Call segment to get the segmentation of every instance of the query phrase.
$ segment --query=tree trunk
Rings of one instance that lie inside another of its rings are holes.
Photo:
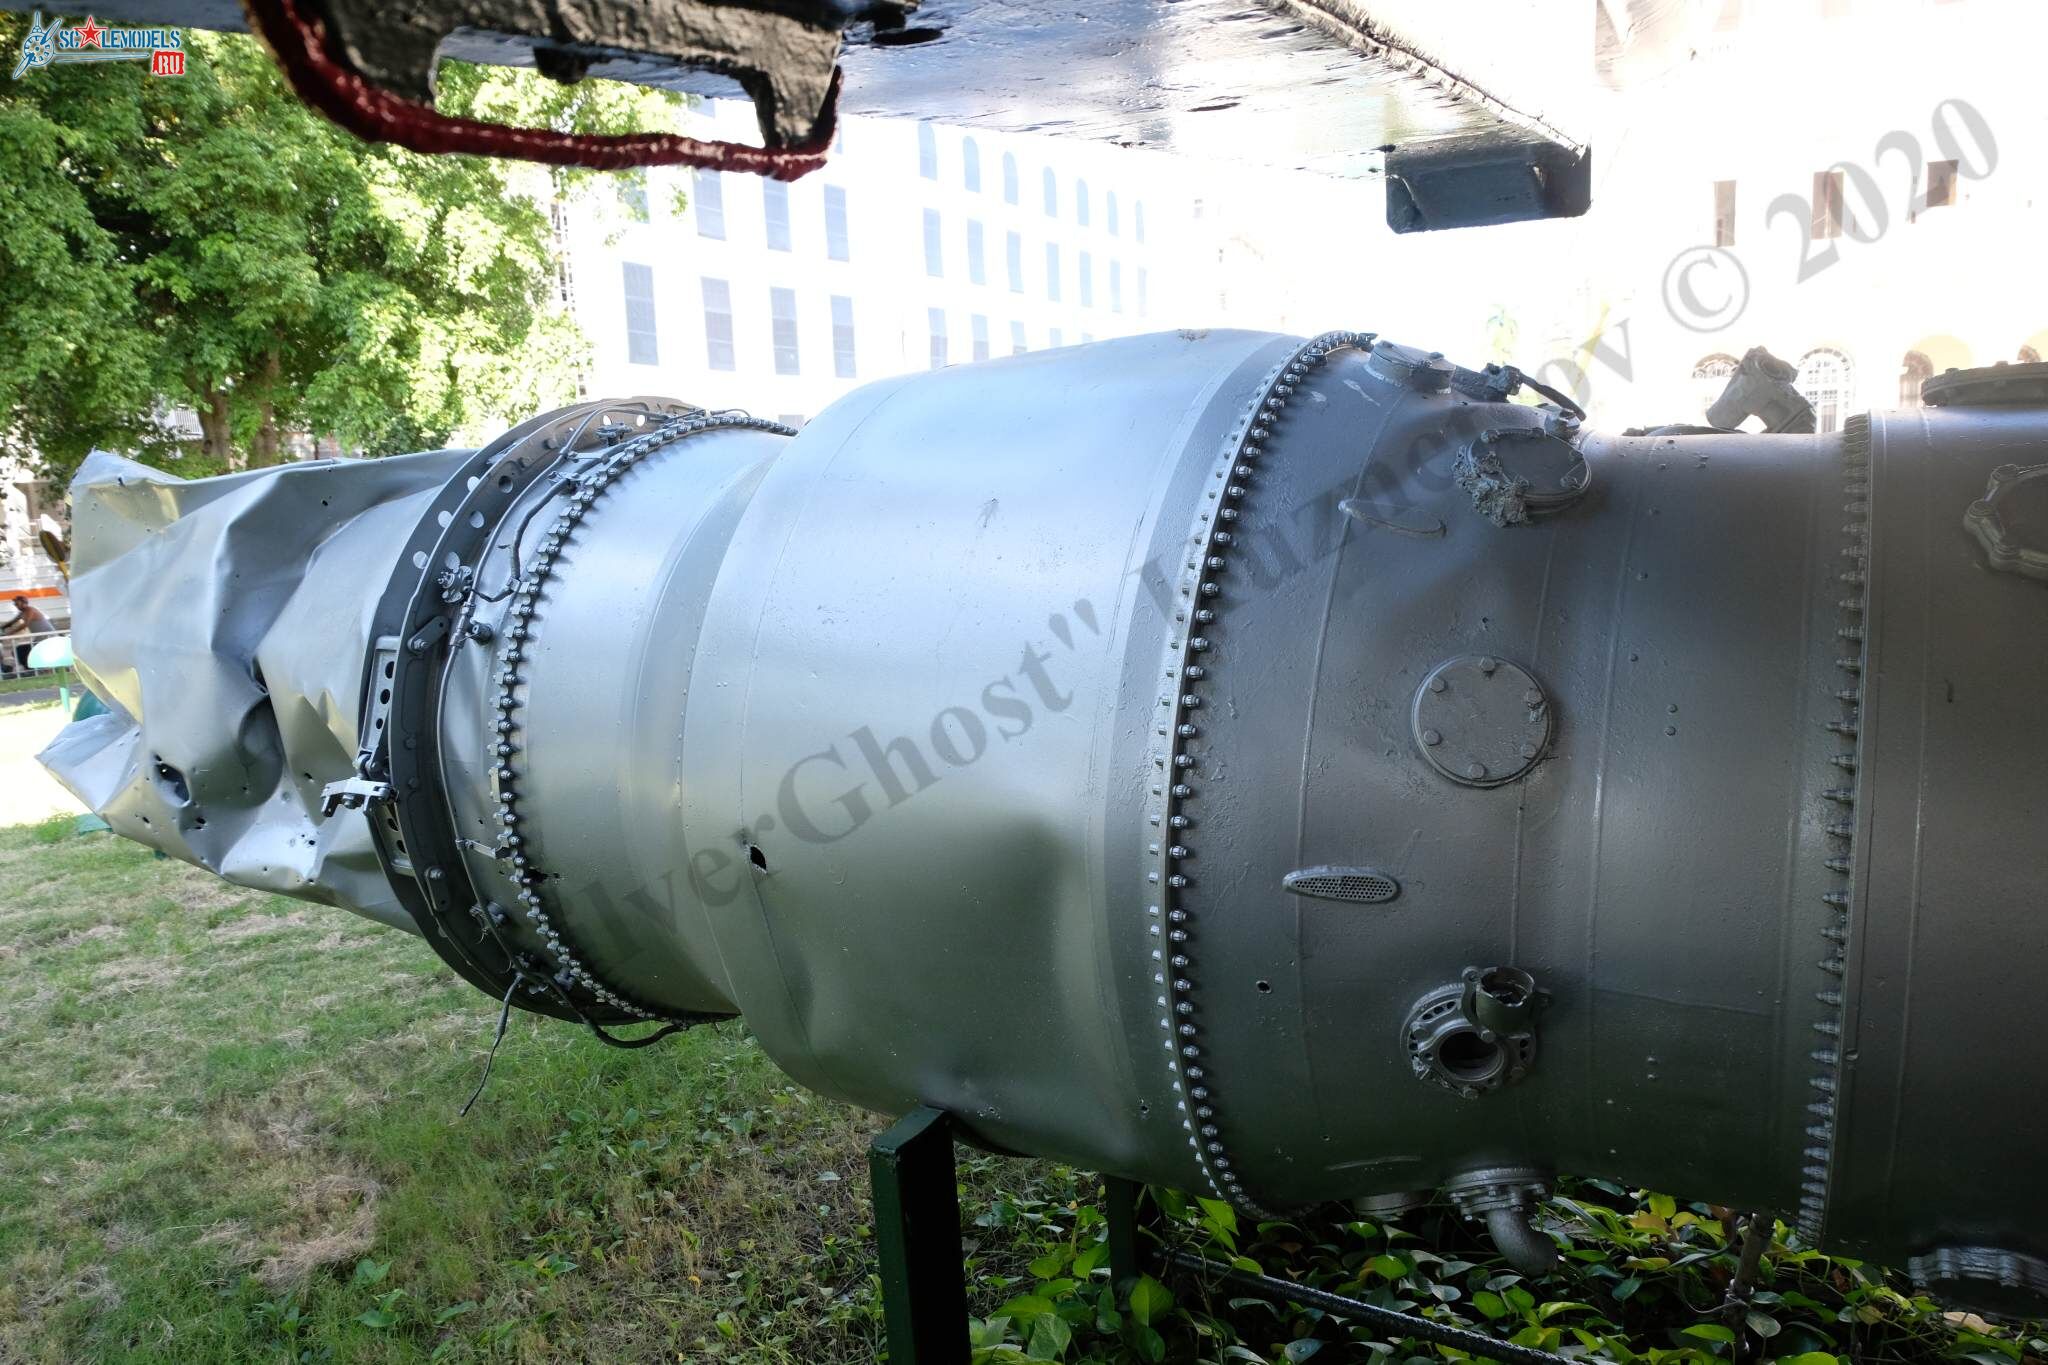
[[[250,461],[250,467],[267,467],[278,463],[281,439],[275,412],[275,388],[281,372],[280,357],[273,351],[266,355],[261,387],[262,396],[258,404],[259,424],[253,440]]]
[[[202,392],[202,401],[197,407],[197,414],[202,433],[201,450],[206,459],[219,462],[224,469],[236,468],[227,395],[217,389],[208,388]]]

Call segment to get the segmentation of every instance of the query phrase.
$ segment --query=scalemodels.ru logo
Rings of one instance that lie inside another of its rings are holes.
[[[13,78],[18,80],[26,73],[52,64],[133,60],[149,62],[151,75],[180,76],[186,74],[182,31],[173,28],[100,26],[89,15],[82,24],[67,26],[61,18],[46,26],[38,10],[23,41]]]

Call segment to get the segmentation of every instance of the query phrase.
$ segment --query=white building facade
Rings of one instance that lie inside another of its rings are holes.
[[[825,168],[791,185],[742,174],[656,171],[622,199],[590,194],[569,204],[561,228],[573,313],[591,344],[586,390],[592,394],[653,393],[800,422],[861,382],[899,373],[1180,325],[1191,297],[1186,283],[1202,261],[1195,216],[1202,187],[1182,161],[1089,143],[968,131],[905,120],[850,118]],[[693,112],[691,133],[742,140],[753,130],[753,111],[741,103],[709,102]]]

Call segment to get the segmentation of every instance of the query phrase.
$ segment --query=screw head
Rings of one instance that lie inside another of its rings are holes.
[[[1442,734],[1434,729],[1426,729],[1422,735],[1425,745],[1436,746],[1442,742]]]

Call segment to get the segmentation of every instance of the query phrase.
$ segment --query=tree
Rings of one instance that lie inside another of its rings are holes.
[[[247,38],[191,33],[185,77],[151,77],[141,62],[59,65],[27,73],[0,95],[0,352],[0,454],[29,458],[49,477],[62,481],[92,447],[118,449],[193,473],[274,463],[287,432],[315,431],[370,455],[426,448],[570,396],[582,341],[554,300],[552,209],[557,199],[619,181],[470,157],[427,157],[358,141],[300,105],[262,51]],[[531,73],[444,64],[442,110],[593,133],[672,126],[680,97],[600,81],[563,86]],[[202,435],[195,451],[162,421],[173,407],[196,411]],[[18,48],[26,20],[0,16],[0,52]]]

